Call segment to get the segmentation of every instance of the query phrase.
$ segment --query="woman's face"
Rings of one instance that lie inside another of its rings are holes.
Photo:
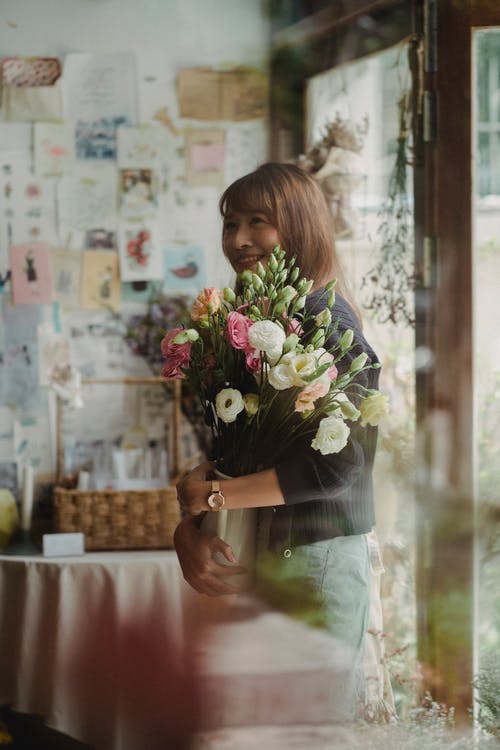
[[[247,269],[254,271],[258,262],[266,267],[273,248],[280,243],[280,238],[277,230],[265,213],[258,211],[230,211],[225,216],[223,222],[223,237],[222,241],[224,253],[235,271],[239,273]]]

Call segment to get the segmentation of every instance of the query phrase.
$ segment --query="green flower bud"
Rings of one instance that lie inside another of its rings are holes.
[[[299,342],[299,338],[297,334],[291,332],[287,337],[283,345],[283,355],[291,351],[295,351]]]
[[[252,273],[248,268],[241,273],[239,278],[244,286],[249,286],[252,282]]]
[[[297,311],[304,308],[306,301],[306,297],[304,296],[300,296],[294,303],[294,309]]]
[[[335,291],[332,289],[329,294],[327,300],[327,304],[329,308],[332,308],[334,306],[335,302]]]
[[[326,328],[330,326],[331,322],[331,313],[329,307],[325,308],[319,313],[315,317],[315,324],[318,328],[322,327]]]
[[[360,371],[364,366],[368,358],[367,352],[363,352],[355,358],[351,364],[349,371],[351,373],[355,373]]]
[[[297,292],[295,288],[291,285],[287,285],[278,291],[278,300],[288,304],[297,296]]]
[[[258,293],[264,291],[264,286],[262,281],[258,274],[254,273],[252,275],[252,283],[254,288]]]
[[[276,257],[273,250],[273,252],[269,258],[268,265],[268,269],[273,273],[277,270],[278,264]]]
[[[340,347],[342,352],[347,351],[351,347],[353,340],[354,334],[352,330],[348,328],[342,335],[340,341]]]
[[[311,340],[311,342],[315,349],[322,347],[325,342],[325,334],[323,329],[319,328],[320,329],[317,329]]]
[[[256,318],[261,319],[262,315],[261,311],[260,310],[256,305],[252,305],[250,308],[250,311]]]
[[[192,343],[196,342],[199,338],[199,334],[197,330],[190,328],[192,329],[187,329],[186,332],[187,340]]]
[[[236,299],[236,296],[233,290],[229,287],[224,287],[223,292],[223,297],[225,301],[233,305]]]
[[[186,330],[181,330],[183,331],[178,332],[174,338],[173,337],[172,343],[179,345],[187,343],[188,339]]]
[[[287,309],[287,305],[283,302],[277,302],[274,306],[274,311],[275,315],[281,316],[285,313]]]
[[[267,288],[268,296],[269,300],[271,301],[277,297],[277,292],[275,287],[273,283],[269,284]]]
[[[332,290],[335,286],[337,282],[337,279],[331,279],[325,286],[325,290],[328,291]]]
[[[252,286],[251,285],[244,289],[244,298],[246,302],[250,302],[253,298],[254,295]]]
[[[264,267],[260,261],[258,261],[256,268],[256,272],[260,278],[260,279],[264,280],[266,275],[266,271]]]

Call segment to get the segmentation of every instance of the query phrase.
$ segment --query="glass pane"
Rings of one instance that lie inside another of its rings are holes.
[[[500,524],[500,309],[498,302],[498,292],[500,285],[500,29],[487,29],[474,32],[475,86],[475,185],[473,198],[474,254],[473,298],[474,302],[474,341],[475,457],[476,497],[479,525],[477,552],[478,594],[477,629],[479,660],[479,668],[486,671],[480,673],[479,700],[485,716],[483,700],[487,700],[491,690],[488,686],[491,679],[497,683],[500,672]]]
[[[400,45],[383,52],[331,70],[309,80],[307,94],[308,159],[325,157],[325,150],[339,149],[337,170],[323,186],[332,207],[337,249],[363,318],[364,331],[383,362],[381,389],[390,395],[391,412],[379,429],[379,447],[375,469],[377,526],[386,572],[382,579],[387,658],[399,715],[403,716],[414,700],[416,624],[413,575],[414,545],[415,350],[414,346],[412,274],[414,257],[412,175],[409,159],[407,108],[410,77],[407,62],[407,45]]]

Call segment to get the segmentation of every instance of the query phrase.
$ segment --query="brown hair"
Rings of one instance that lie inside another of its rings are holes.
[[[252,172],[233,182],[222,194],[219,205],[222,218],[231,211],[246,211],[259,210],[265,212],[276,229],[288,258],[296,257],[302,275],[313,280],[317,289],[333,278],[338,279],[336,288],[350,303],[359,318],[359,312],[347,290],[344,276],[335,249],[332,217],[322,191],[311,176],[295,165],[286,163],[265,163]]]

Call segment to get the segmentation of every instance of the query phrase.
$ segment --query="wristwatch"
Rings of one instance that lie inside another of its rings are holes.
[[[211,492],[207,499],[208,505],[211,511],[217,512],[221,510],[225,503],[225,499],[220,489],[220,482],[217,480],[211,480]]]

